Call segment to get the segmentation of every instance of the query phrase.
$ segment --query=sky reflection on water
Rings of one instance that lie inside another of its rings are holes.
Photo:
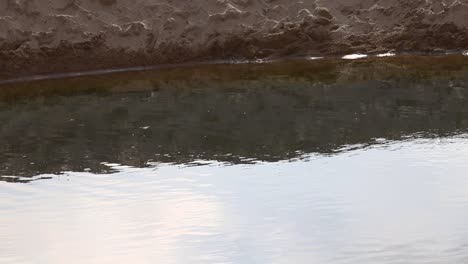
[[[412,140],[352,151],[329,157],[312,157],[306,161],[267,163],[252,165],[245,164],[226,166],[215,164],[194,167],[165,165],[152,168],[138,168],[115,165],[116,174],[100,174],[68,172],[48,180],[35,181],[25,185],[0,183],[0,209],[2,216],[0,222],[1,246],[0,263],[137,263],[289,263],[398,263],[405,262],[430,263],[461,263],[468,259],[468,228],[466,224],[468,217],[468,180],[467,175],[468,141],[466,137]]]
[[[85,77],[0,86],[0,259],[0,263],[342,263],[464,263],[468,261],[468,162],[468,96],[467,61],[457,58],[408,59],[386,58],[381,60],[284,62],[258,65],[216,65],[164,71]]]

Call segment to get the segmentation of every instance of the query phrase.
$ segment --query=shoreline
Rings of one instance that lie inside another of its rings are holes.
[[[46,2],[38,0],[22,1],[24,0],[0,2],[0,80],[43,74],[89,71],[113,68],[122,68],[218,60],[248,60],[281,58],[293,56],[316,57],[361,53],[365,54],[384,53],[393,50],[400,52],[415,50],[426,52],[441,52],[445,50],[468,50],[468,21],[465,17],[468,12],[468,0],[429,0],[421,1],[379,0],[314,0],[308,1],[272,0],[204,0],[182,1],[160,0],[55,0]]]
[[[51,80],[104,75],[122,73],[140,72],[158,70],[165,70],[177,68],[193,67],[207,65],[224,65],[249,64],[253,65],[258,64],[268,64],[278,62],[284,62],[297,61],[301,62],[312,61],[355,61],[376,60],[395,59],[397,60],[412,57],[422,58],[441,57],[456,57],[468,59],[465,51],[450,51],[428,52],[419,52],[414,51],[408,52],[395,53],[391,52],[385,53],[363,54],[358,53],[356,54],[336,55],[317,57],[294,56],[271,59],[259,59],[249,60],[245,59],[233,60],[211,60],[193,61],[177,63],[172,63],[147,65],[128,67],[100,68],[93,70],[71,71],[63,71],[55,73],[51,73],[47,72],[42,74],[41,73],[15,77],[8,79],[4,79],[0,78],[0,86],[12,84],[46,80]]]

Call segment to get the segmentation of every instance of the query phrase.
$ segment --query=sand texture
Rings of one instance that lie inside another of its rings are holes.
[[[407,51],[463,50],[468,48],[468,0],[306,0],[302,1],[284,0],[0,0],[0,75],[2,79],[33,74],[148,65],[205,60],[254,59],[293,56],[320,56],[333,54],[386,52],[390,50]]]

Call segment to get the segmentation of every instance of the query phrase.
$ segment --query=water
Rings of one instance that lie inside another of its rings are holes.
[[[208,65],[161,70],[10,84],[0,88],[0,263],[452,263],[468,262],[468,176],[468,106],[468,59],[461,57],[444,57],[411,57],[356,61],[321,60],[304,62],[299,61],[257,65]]]

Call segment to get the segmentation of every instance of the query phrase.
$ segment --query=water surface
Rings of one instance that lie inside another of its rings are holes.
[[[454,57],[411,57],[356,61],[295,61],[256,65],[208,65],[152,71],[18,83],[0,87],[0,263],[186,263],[463,263],[468,261],[468,183],[468,106],[468,58]]]

